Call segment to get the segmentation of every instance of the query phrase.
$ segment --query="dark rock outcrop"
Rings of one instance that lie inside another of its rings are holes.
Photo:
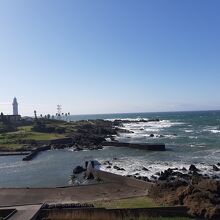
[[[115,165],[114,167],[113,165],[113,168],[119,171],[125,171],[125,169],[123,168],[121,168]]]
[[[220,181],[214,180],[215,179],[210,179],[206,177],[190,175],[186,178],[173,177],[169,171],[164,173],[168,175],[164,177],[166,177],[171,175],[173,179],[172,181],[157,181],[155,185],[152,186],[149,192],[150,196],[156,200],[160,203],[171,205],[183,205],[187,207],[191,216],[212,219],[220,219]]]
[[[213,165],[213,170],[216,171],[220,171],[220,169],[215,165]]]
[[[101,144],[104,146],[109,146],[122,147],[126,147],[130,148],[146,150],[151,151],[164,151],[166,150],[165,145],[166,144],[154,143],[130,143],[114,142],[106,142],[106,141]]]
[[[148,171],[150,170],[145,167],[142,167],[142,170],[144,171]]]
[[[84,169],[84,168],[80,166],[76,166],[73,170],[73,174],[79,174],[85,171],[87,169]]]
[[[196,172],[200,171],[199,168],[198,170],[194,164],[191,164],[189,168],[189,171]]]

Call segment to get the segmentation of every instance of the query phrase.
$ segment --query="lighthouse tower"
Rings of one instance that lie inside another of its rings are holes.
[[[14,97],[12,105],[13,105],[13,115],[18,115],[18,103],[16,97]]]

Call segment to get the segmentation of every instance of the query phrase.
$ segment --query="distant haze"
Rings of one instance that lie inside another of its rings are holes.
[[[113,0],[109,1],[93,0],[76,1],[72,0],[40,0],[36,1],[22,0],[11,1],[3,0],[0,5],[0,112],[7,114],[12,114],[12,100],[16,96],[19,104],[19,112],[23,115],[33,115],[34,109],[39,114],[56,114],[56,104],[61,104],[64,113],[79,114],[167,111],[220,109],[220,31],[219,27],[220,21],[220,0],[186,0],[182,1],[170,0],[131,0]]]

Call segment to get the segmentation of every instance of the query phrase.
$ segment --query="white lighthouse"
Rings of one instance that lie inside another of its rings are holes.
[[[13,115],[18,115],[18,103],[16,97],[14,97],[12,105],[13,105]]]

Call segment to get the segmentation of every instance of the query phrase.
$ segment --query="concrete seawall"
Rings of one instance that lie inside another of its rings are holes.
[[[41,210],[41,214],[39,215],[44,219],[51,219],[56,220],[60,219],[65,220],[75,220],[73,219],[82,220],[104,220],[102,219],[109,220],[121,220],[134,219],[132,220],[145,219],[151,217],[190,217],[187,213],[187,208],[185,207],[165,207],[161,208],[157,207],[156,208],[152,208],[120,209],[111,209],[99,208],[67,209],[45,209]]]
[[[51,149],[51,145],[60,145],[71,144],[72,142],[72,138],[63,138],[61,139],[56,139],[48,141],[39,141],[38,144],[47,144],[47,146],[39,147],[35,149],[32,150],[27,156],[23,158],[23,161],[29,161],[36,157],[40,151],[41,152],[44,151],[49,150]]]
[[[98,170],[94,170],[94,176],[98,177],[99,178],[105,182],[120,182],[121,185],[127,185],[129,186],[138,188],[142,190],[146,190],[147,191],[153,184],[153,183],[135,179],[133,178],[128,177],[115,174],[104,171]]]
[[[24,155],[28,155],[31,153],[29,151],[23,152],[15,151],[11,151],[13,152],[0,152],[0,156],[15,156]]]
[[[45,151],[50,149],[52,148],[48,145],[49,146],[45,146],[37,148],[31,151],[31,153],[27,155],[27,156],[23,158],[23,161],[29,161],[33,159],[35,157],[36,157],[39,152]]]
[[[122,147],[134,148],[139,149],[151,151],[164,151],[166,150],[165,145],[166,144],[160,143],[144,143],[146,144],[138,143],[130,143],[114,142],[103,142],[103,146],[107,146]]]

